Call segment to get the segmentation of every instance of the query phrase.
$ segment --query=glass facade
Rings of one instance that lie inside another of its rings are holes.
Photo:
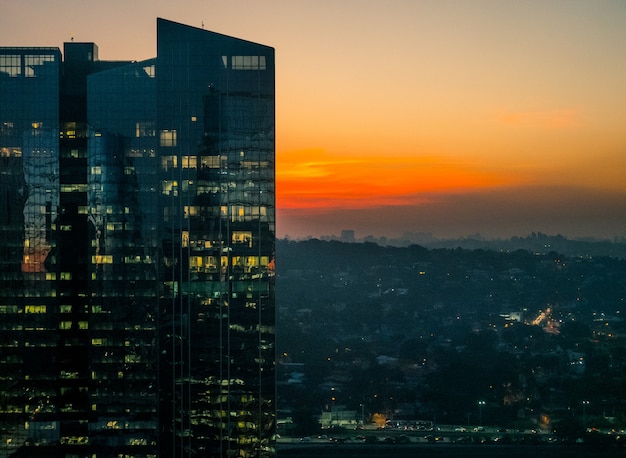
[[[88,436],[93,443],[116,451],[131,449],[125,453],[135,456],[168,456],[158,451],[158,348],[157,331],[158,327],[159,275],[157,240],[157,181],[155,177],[157,166],[154,121],[156,106],[156,82],[148,71],[155,66],[153,61],[129,64],[89,75],[87,79],[87,108],[88,130],[87,169],[89,253],[90,312],[94,322],[91,327],[88,358],[91,363],[91,377],[94,388],[91,403],[99,421]]]
[[[60,408],[62,378],[69,377],[58,367],[60,323],[58,288],[63,279],[56,258],[60,191],[59,174],[59,99],[61,55],[57,48],[0,48],[0,226],[2,233],[0,248],[0,454],[10,456],[24,443],[50,444],[60,441],[60,417],[54,415]]]
[[[223,456],[253,457],[274,456],[275,413],[273,272],[275,227],[274,166],[274,49],[161,19],[157,21],[157,58],[141,62],[98,62],[98,49],[93,43],[65,43],[63,63],[57,48],[0,48],[0,156],[2,177],[0,263],[0,365],[0,429],[10,453],[26,448],[26,456],[127,457]]]
[[[171,444],[174,456],[183,456],[188,449],[203,456],[271,456],[273,452],[274,416],[274,322],[273,269],[275,223],[274,192],[274,56],[272,48],[165,21],[159,21],[157,31],[157,137],[158,141],[160,217],[159,235],[164,273],[162,294],[160,339],[163,345],[161,372],[162,411],[172,420],[161,439],[161,444]]]

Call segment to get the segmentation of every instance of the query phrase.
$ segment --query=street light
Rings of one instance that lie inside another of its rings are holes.
[[[481,401],[483,400],[479,401],[478,400],[479,412],[479,426],[482,426],[482,408],[485,404],[485,401]]]

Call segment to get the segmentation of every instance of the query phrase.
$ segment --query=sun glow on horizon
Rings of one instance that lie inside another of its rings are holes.
[[[430,194],[468,192],[523,183],[526,179],[498,170],[483,170],[472,164],[434,156],[414,156],[404,157],[384,156],[363,158],[353,157],[335,157],[321,149],[310,149],[281,154],[277,164],[277,207],[288,209],[343,208],[364,208],[421,204],[431,202]]]

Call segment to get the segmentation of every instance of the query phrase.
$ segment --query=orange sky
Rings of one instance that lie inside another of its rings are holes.
[[[510,184],[515,179],[504,174],[481,170],[467,164],[446,160],[442,157],[410,156],[406,157],[377,155],[342,157],[332,156],[321,150],[310,149],[285,153],[277,165],[277,174],[279,178],[278,207],[286,209],[310,208],[315,209],[368,208],[374,206],[417,204],[428,202],[428,194],[435,192],[470,192],[474,189]]]
[[[355,229],[358,238],[369,234],[395,236],[408,232],[429,232],[442,237],[481,233],[488,236],[526,235],[529,231],[607,237],[626,235],[626,32],[626,3],[621,0],[522,2],[510,0],[402,0],[376,1],[362,0],[320,1],[170,0],[108,0],[97,8],[83,0],[4,0],[0,5],[0,45],[60,46],[72,36],[79,41],[96,41],[102,59],[142,59],[155,56],[155,20],[157,16],[255,41],[277,48],[277,179],[278,235],[296,237],[339,233],[343,229]]]

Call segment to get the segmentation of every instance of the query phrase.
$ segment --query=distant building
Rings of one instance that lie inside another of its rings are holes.
[[[355,427],[358,423],[357,416],[357,412],[352,410],[346,410],[342,407],[328,411],[322,412],[320,416],[319,421],[321,428],[340,427]]]
[[[355,234],[354,230],[342,230],[341,232],[340,241],[348,243],[354,243],[355,241]]]
[[[58,48],[0,48],[0,325],[0,440],[9,454],[20,451],[21,456],[109,457],[274,456],[275,416],[273,259],[275,235],[274,158],[275,144],[274,50],[269,47],[160,19],[157,23],[157,57],[142,62],[100,61],[95,43],[65,42],[63,56]]]

